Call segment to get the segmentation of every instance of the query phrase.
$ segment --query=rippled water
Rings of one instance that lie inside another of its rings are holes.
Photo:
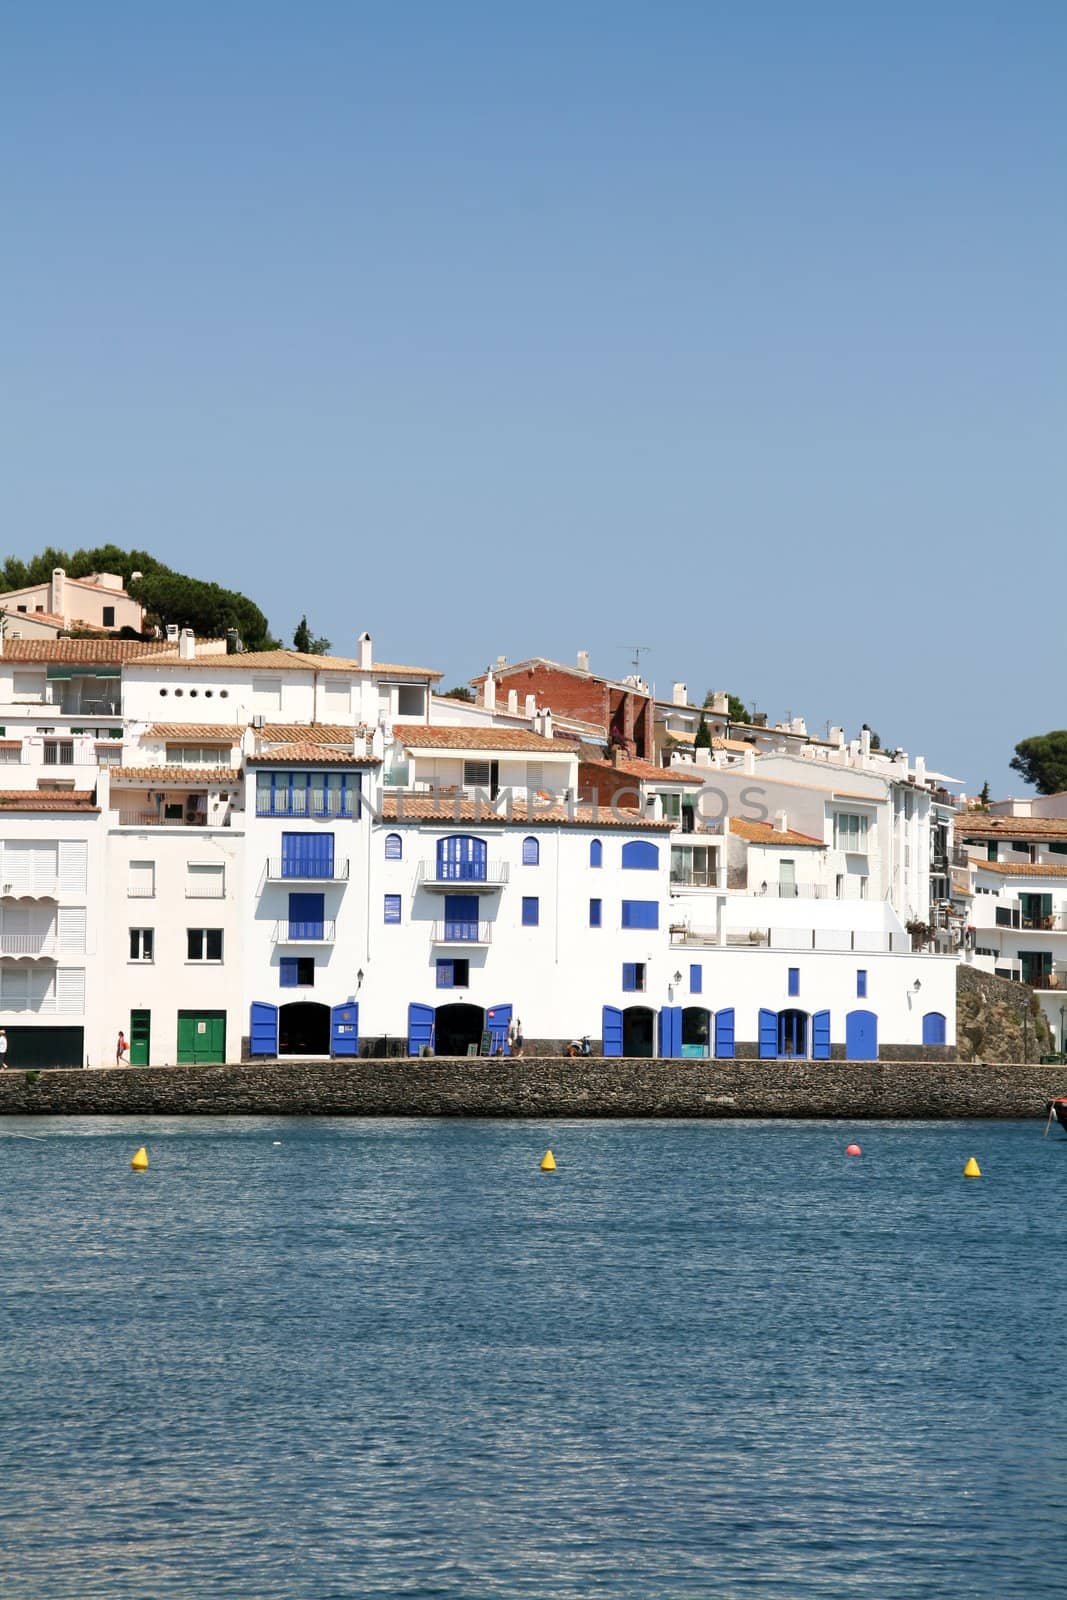
[[[1067,1509],[1067,1421],[1061,1396],[1067,1138],[1036,1123],[892,1125],[362,1121],[0,1120],[0,1231],[4,1268],[0,1339],[0,1596],[97,1597],[585,1597],[1044,1596],[1066,1591],[1059,1539]],[[152,1169],[134,1175],[128,1158],[146,1140]],[[560,1163],[555,1176],[537,1171],[548,1142]],[[974,1152],[985,1176],[967,1183],[960,1170]],[[860,1160],[842,1153],[854,1134],[865,1147]]]

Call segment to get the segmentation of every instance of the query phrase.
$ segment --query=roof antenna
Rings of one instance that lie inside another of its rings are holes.
[[[636,676],[640,676],[640,655],[643,653],[648,653],[651,647],[635,644],[618,648],[625,648],[632,649],[633,653],[631,664],[633,671]]]

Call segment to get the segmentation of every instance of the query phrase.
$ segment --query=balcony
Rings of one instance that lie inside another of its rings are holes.
[[[38,899],[59,900],[59,888],[58,879],[42,879],[33,883],[4,882],[0,887],[0,895],[6,899]]]
[[[301,790],[290,793],[279,792],[273,796],[257,795],[255,813],[257,817],[332,819],[336,818],[354,818],[359,815],[359,793],[332,793],[324,796],[308,798]]]
[[[487,894],[498,892],[509,880],[510,864],[503,861],[477,862],[439,862],[433,859],[420,861],[416,877],[417,886],[435,893],[455,892],[459,884],[464,893]]]
[[[281,859],[272,858],[267,862],[265,876],[266,882],[282,882],[290,884],[301,882],[348,882],[350,873],[350,863],[348,859],[335,859],[332,863],[320,866],[313,863],[295,863]]]
[[[1054,964],[1051,968],[1040,971],[1023,971],[1018,981],[1033,989],[1048,992],[1062,992],[1067,998],[1067,964]]]
[[[0,933],[0,956],[23,957],[54,957],[56,950],[56,941],[54,931],[35,933]]]
[[[431,942],[436,945],[448,945],[484,947],[490,945],[492,924],[487,921],[440,920],[433,923],[431,933]]]
[[[207,816],[202,813],[191,814],[184,812],[180,815],[170,816],[163,815],[156,811],[120,811],[118,815],[118,826],[140,828],[161,826],[174,827],[202,827],[207,825]],[[229,825],[227,814],[226,822],[217,825]]]
[[[828,898],[826,887],[818,884],[776,883],[762,884],[752,892],[758,897],[765,897],[787,899]]]
[[[280,919],[275,923],[272,939],[273,944],[333,944],[336,939],[336,923],[335,919],[301,920]]]

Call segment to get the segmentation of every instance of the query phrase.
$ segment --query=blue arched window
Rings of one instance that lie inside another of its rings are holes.
[[[590,842],[589,853],[589,863],[591,868],[600,868],[602,865],[602,842],[598,839],[594,839]]]
[[[631,841],[622,846],[622,868],[656,870],[659,864],[659,847],[647,841]]]
[[[522,865],[539,865],[539,840],[535,837],[529,836],[523,839],[522,850]]]
[[[946,1020],[944,1014],[937,1012],[929,1012],[924,1015],[923,1022],[922,1041],[924,1045],[943,1046],[946,1041]]]
[[[487,848],[484,840],[466,836],[452,836],[439,841],[437,847],[437,875],[440,880],[461,882],[468,881],[487,881]]]
[[[402,860],[402,837],[396,833],[390,833],[385,836],[385,860]]]

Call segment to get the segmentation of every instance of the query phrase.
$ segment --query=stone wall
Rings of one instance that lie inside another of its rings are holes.
[[[10,1070],[0,1074],[0,1114],[153,1115],[211,1114],[540,1117],[686,1117],[949,1118],[1043,1117],[1048,1097],[1067,1093],[1067,1067],[964,1064],[951,1062],[788,1062],[525,1058],[521,1060],[448,1058],[247,1064],[238,1066],[46,1071],[36,1075]]]
[[[1048,1026],[1036,995],[1026,985],[994,976],[962,963],[957,969],[957,1055],[962,1062],[990,1060],[1007,1063],[1035,1062],[1053,1049]]]

